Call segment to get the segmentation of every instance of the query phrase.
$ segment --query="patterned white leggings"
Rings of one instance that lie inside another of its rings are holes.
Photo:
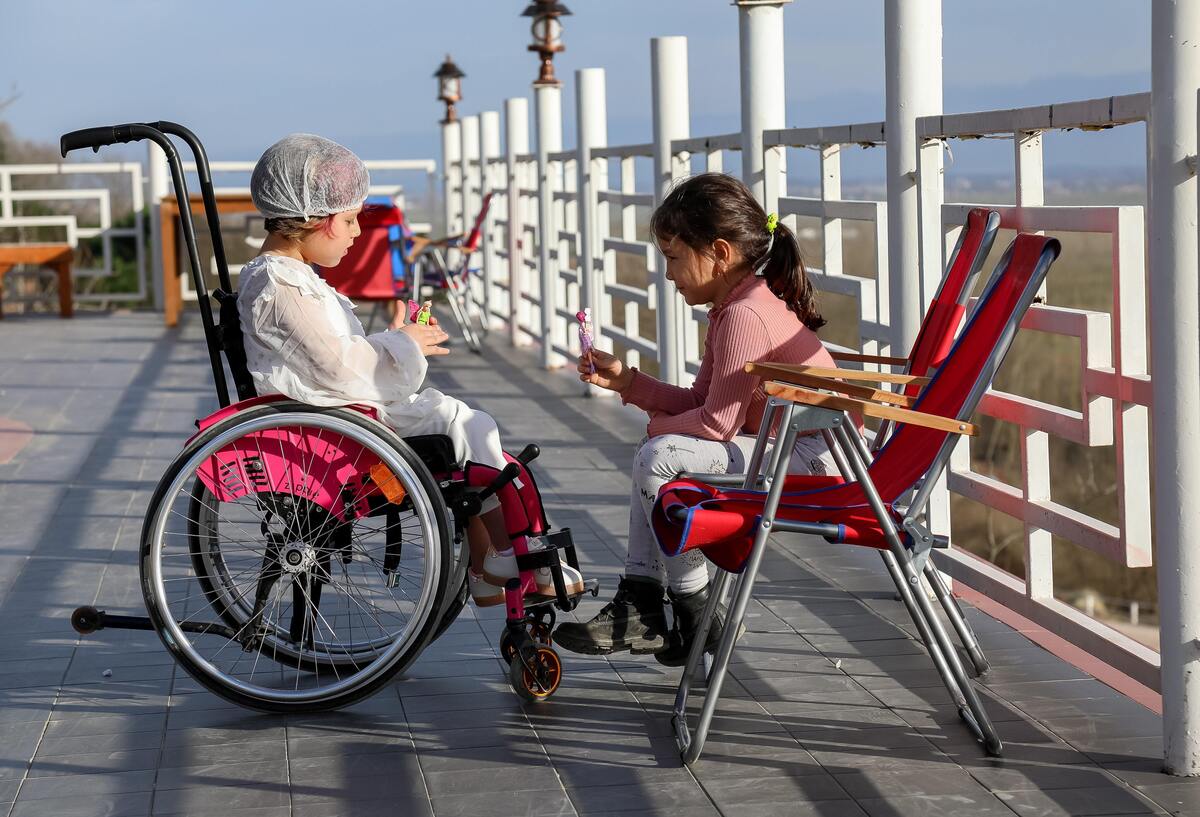
[[[663,554],[656,541],[649,520],[659,489],[682,471],[714,473],[744,472],[755,445],[755,436],[739,435],[726,443],[684,435],[668,434],[642,440],[634,458],[630,507],[629,540],[625,574],[649,578],[668,585],[676,594],[686,594],[699,589],[709,582],[706,561],[700,550],[692,550],[675,558]],[[788,473],[821,475],[836,472],[836,467],[823,438],[819,436],[799,436],[791,457]],[[763,461],[769,461],[770,445]]]

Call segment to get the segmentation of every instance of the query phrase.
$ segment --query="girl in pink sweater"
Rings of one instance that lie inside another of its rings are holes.
[[[711,304],[704,356],[697,378],[689,389],[667,384],[596,348],[579,361],[580,380],[620,393],[623,401],[645,410],[651,420],[634,459],[626,573],[613,599],[591,621],[563,623],[554,637],[564,648],[592,654],[607,654],[623,650],[653,654],[665,665],[682,665],[708,594],[708,571],[702,555],[695,550],[673,559],[660,553],[648,517],[659,488],[682,471],[718,473],[744,472],[767,402],[759,378],[743,371],[747,361],[835,366],[815,333],[823,323],[792,232],[763,210],[746,186],[731,176],[711,173],[692,177],[675,188],[651,217],[651,231],[667,262],[665,274],[689,305]],[[833,464],[821,436],[801,436],[791,457],[791,472],[824,474]],[[668,632],[663,595],[664,582],[673,608],[674,628]],[[714,648],[721,635],[720,621],[711,629],[708,646]]]

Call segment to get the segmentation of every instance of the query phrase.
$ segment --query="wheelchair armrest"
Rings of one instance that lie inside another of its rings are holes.
[[[444,435],[421,435],[403,438],[405,442],[434,475],[446,474],[456,467],[457,463],[451,438]]]

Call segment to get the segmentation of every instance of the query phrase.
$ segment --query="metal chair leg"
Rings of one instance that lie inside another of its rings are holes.
[[[686,710],[687,692],[692,674],[699,663],[707,633],[721,593],[712,592],[702,620],[702,630],[696,634],[677,696],[673,716],[677,743],[684,765],[691,765],[701,754],[720,696],[720,692],[753,589],[753,585],[771,532],[785,481],[789,458],[773,457],[774,470],[762,516],[745,570],[738,580],[733,602],[713,664],[706,693],[694,734],[689,733]],[[789,403],[783,410],[783,432],[775,443],[788,451],[795,445],[797,426],[793,422],[793,406]]]
[[[977,677],[983,675],[990,666],[970,625],[966,620],[959,605],[950,592],[940,574],[927,559],[922,570],[956,632],[964,649],[970,658]],[[855,427],[849,425],[846,432],[853,444],[854,450],[865,467],[869,467],[873,455]],[[924,593],[919,585],[915,592]],[[884,561],[888,561],[888,554],[884,553]],[[889,563],[889,572],[894,567]]]
[[[859,457],[848,455],[855,447],[845,427],[838,427],[834,432],[848,454],[847,458],[868,502],[886,536],[890,550],[904,580],[897,583],[911,613],[914,608],[920,613],[913,619],[930,649],[935,666],[959,708],[960,714],[982,742],[990,755],[998,756],[1002,750],[1002,744],[985,710],[976,690],[967,676],[959,657],[925,593],[921,591],[918,573],[900,539],[890,516]]]
[[[479,340],[476,336],[462,307],[461,296],[456,284],[452,281],[448,272],[444,272],[444,276],[447,286],[447,301],[463,336],[470,348],[476,352],[481,352],[481,345]]]
[[[923,572],[957,634],[962,645],[971,661],[977,677],[986,673],[990,667],[990,663],[985,654],[970,624],[966,619],[961,607],[947,586],[940,573],[930,560],[926,562]]]

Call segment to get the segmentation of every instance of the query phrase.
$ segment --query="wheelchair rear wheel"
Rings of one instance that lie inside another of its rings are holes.
[[[143,529],[141,561],[143,591],[149,615],[165,646],[193,678],[210,690],[241,705],[269,711],[315,711],[345,706],[372,693],[415,659],[448,612],[452,563],[449,516],[436,482],[406,444],[390,430],[358,412],[283,402],[247,409],[197,435],[169,467],[153,496]]]

